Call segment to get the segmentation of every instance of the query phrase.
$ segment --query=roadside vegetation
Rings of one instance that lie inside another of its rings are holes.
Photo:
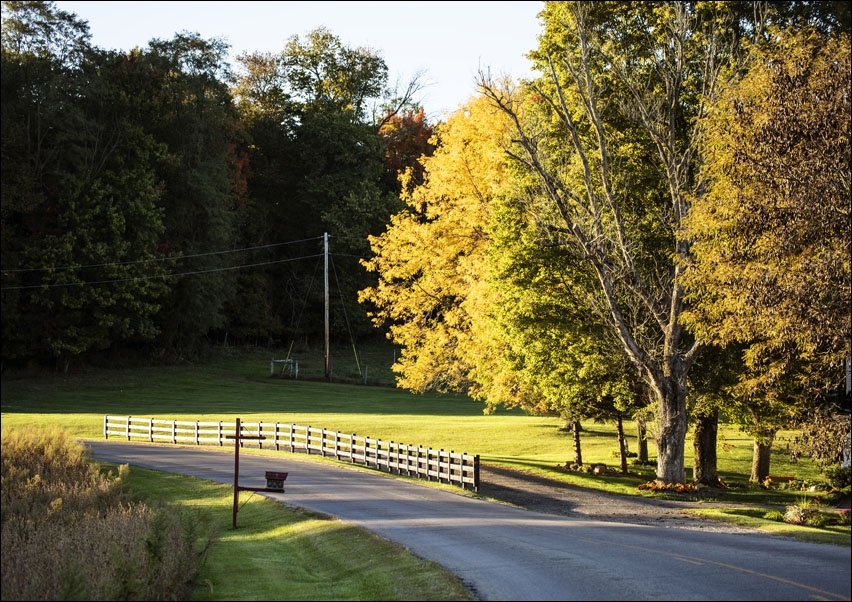
[[[173,505],[162,503],[147,505],[135,501],[126,485],[130,472],[127,466],[105,472],[90,462],[84,446],[70,437],[65,430],[55,427],[2,430],[2,595],[4,600],[183,600],[191,594],[198,566],[213,538],[199,534],[194,516],[177,512]]]

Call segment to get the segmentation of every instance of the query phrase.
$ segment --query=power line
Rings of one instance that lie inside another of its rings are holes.
[[[100,267],[107,267],[131,265],[135,265],[155,262],[172,261],[208,256],[229,254],[269,248],[317,240],[321,239],[321,237],[315,237],[306,239],[238,249],[200,253],[196,254],[154,258],[135,261],[100,263],[102,264],[91,264],[76,266],[69,266],[13,269],[2,269],[6,273],[35,272],[43,272],[62,271],[76,269],[84,269]]]
[[[205,270],[149,276],[86,282],[68,283],[58,283],[37,285],[2,287],[1,291],[13,290],[40,289],[50,288],[80,286],[87,286],[91,285],[152,280],[160,279],[161,280],[169,278],[235,270],[289,262],[320,257],[323,254],[316,254],[307,256],[250,264]]]

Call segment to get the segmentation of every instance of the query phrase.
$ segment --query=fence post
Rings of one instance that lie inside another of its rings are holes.
[[[175,444],[177,443],[176,426],[176,420],[172,420],[172,443]]]
[[[149,418],[149,442],[153,442],[154,438],[153,431],[153,426],[154,420],[153,418]]]
[[[459,460],[459,470],[458,475],[460,483],[461,485],[461,478],[463,475],[463,459],[460,455]],[[450,461],[451,477],[452,478],[453,477],[452,472],[452,456],[454,453],[454,451],[451,451]]]
[[[474,491],[479,493],[480,475],[480,458],[477,453],[474,457]]]
[[[130,440],[131,436],[130,437],[130,432],[131,416],[127,416],[126,429],[126,437],[128,441]]]

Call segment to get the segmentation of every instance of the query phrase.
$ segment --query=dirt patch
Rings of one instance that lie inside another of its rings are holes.
[[[482,464],[480,468],[480,495],[533,511],[585,519],[658,526],[669,528],[682,528],[708,531],[754,533],[759,531],[697,517],[687,513],[687,509],[696,507],[694,502],[655,499],[645,497],[610,494],[561,482],[525,472]]]

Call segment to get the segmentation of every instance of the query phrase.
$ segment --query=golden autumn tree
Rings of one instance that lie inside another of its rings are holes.
[[[749,344],[744,360],[752,370],[741,384],[745,393],[782,391],[777,382],[793,370],[796,388],[812,393],[840,386],[843,361],[850,353],[850,305],[852,301],[850,274],[850,35],[828,39],[808,29],[795,34],[780,35],[771,47],[758,50],[748,74],[724,92],[709,115],[705,136],[708,194],[694,200],[687,225],[695,241],[693,269],[684,277],[694,304],[689,316],[691,325],[705,338],[721,344],[736,342]]]
[[[486,256],[489,206],[507,184],[506,161],[502,144],[508,124],[506,115],[493,109],[483,98],[472,98],[463,111],[458,111],[436,127],[436,150],[431,157],[422,157],[423,184],[415,187],[408,186],[411,170],[402,179],[403,197],[409,208],[393,216],[385,233],[369,238],[375,257],[362,262],[368,270],[378,275],[378,283],[360,292],[361,301],[372,306],[371,316],[375,325],[388,325],[388,337],[404,350],[394,367],[400,387],[419,392],[427,390],[475,392],[477,385],[470,375],[475,366],[494,356],[489,350],[489,327],[484,317],[489,307]]]
[[[850,356],[850,306],[852,302],[852,282],[850,275],[850,35],[827,37],[810,29],[775,34],[770,44],[756,48],[746,75],[732,80],[712,106],[705,123],[704,140],[707,194],[693,199],[687,227],[694,242],[691,266],[683,278],[692,306],[683,319],[703,339],[731,349],[743,349],[739,382],[731,387],[733,402],[725,413],[738,419],[755,440],[751,481],[761,481],[769,474],[770,452],[775,433],[800,419],[806,424],[828,393],[842,388],[844,360]]]

